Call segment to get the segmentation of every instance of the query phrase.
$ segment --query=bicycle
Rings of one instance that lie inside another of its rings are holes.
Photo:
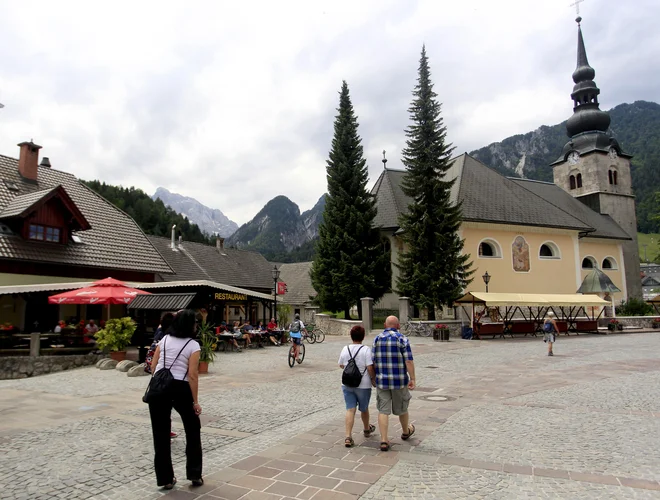
[[[311,331],[311,332],[306,329],[304,329],[301,333],[303,339],[307,341],[308,343],[313,344],[317,341],[316,335],[315,335],[314,331]]]
[[[299,351],[298,359],[295,358],[295,354],[294,350],[295,344],[290,347],[288,354],[288,363],[291,369],[295,365],[296,361],[300,364],[304,360],[305,354],[305,346],[302,342],[298,347]]]
[[[428,337],[430,336],[432,332],[430,328],[426,328],[428,327],[420,321],[419,322],[415,322],[408,320],[404,326],[404,330],[408,336],[415,334],[419,336]]]
[[[325,332],[314,324],[312,323],[308,323],[310,324],[306,325],[307,330],[312,332],[316,339],[317,344],[318,343],[322,343],[325,339]]]

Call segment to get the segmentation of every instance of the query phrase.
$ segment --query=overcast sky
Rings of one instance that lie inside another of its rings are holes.
[[[449,137],[459,153],[566,119],[572,112],[571,94],[576,57],[576,27],[573,0],[349,1],[138,1],[124,2],[0,0],[0,104],[0,154],[17,157],[19,141],[35,139],[54,167],[84,178],[141,188],[151,195],[159,185],[217,208],[239,224],[247,222],[272,197],[284,193],[305,211],[326,191],[325,167],[342,79],[347,80],[357,113],[372,184],[382,170],[381,151],[387,149],[388,167],[401,168],[400,156],[421,47],[425,42]],[[634,100],[660,101],[660,32],[655,25],[660,17],[659,1],[587,0],[581,4],[582,26],[590,64],[595,68],[603,109]]]

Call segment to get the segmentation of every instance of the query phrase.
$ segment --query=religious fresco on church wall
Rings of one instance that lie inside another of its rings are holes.
[[[515,272],[530,272],[530,257],[529,246],[524,237],[522,236],[517,236],[514,240],[512,246],[512,250],[513,268]]]

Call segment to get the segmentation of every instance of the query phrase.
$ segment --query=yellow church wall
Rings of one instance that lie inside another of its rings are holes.
[[[486,291],[482,276],[487,271],[490,276],[489,292],[533,293],[575,293],[579,285],[577,281],[577,248],[576,244],[577,232],[573,232],[540,228],[519,227],[489,224],[463,223],[460,236],[465,240],[464,252],[470,254],[475,272],[473,281],[468,287],[468,291]],[[520,272],[514,270],[512,245],[518,236],[522,236],[528,246],[529,258],[529,270]],[[480,243],[485,240],[498,248],[498,257],[480,257],[478,251]],[[558,258],[543,258],[538,255],[542,244],[553,246],[558,252]]]
[[[589,274],[590,269],[582,269],[582,261],[586,258],[593,258],[598,267],[603,271],[622,292],[614,294],[614,298],[617,303],[625,299],[626,292],[624,276],[625,272],[621,244],[615,240],[605,240],[584,238],[579,240],[580,264],[580,272],[581,280]],[[603,269],[603,261],[607,258],[612,259],[616,265],[616,269]]]

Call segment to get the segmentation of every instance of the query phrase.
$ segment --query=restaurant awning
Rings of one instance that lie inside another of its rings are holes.
[[[165,293],[161,294],[141,295],[135,298],[132,303],[128,305],[128,309],[141,310],[175,311],[186,308],[192,301],[196,295],[195,293]]]
[[[136,284],[135,287],[140,289],[151,290],[185,287],[209,287],[224,292],[231,292],[229,294],[244,295],[264,300],[272,301],[274,296],[246,289],[218,283],[207,280],[196,280],[194,281],[172,281],[152,283],[146,283]],[[229,297],[227,300],[231,300]]]
[[[531,294],[470,292],[454,302],[458,304],[464,304],[468,303],[483,304],[489,306],[523,306],[527,307],[542,306],[609,306],[610,303],[595,295],[585,294]]]

